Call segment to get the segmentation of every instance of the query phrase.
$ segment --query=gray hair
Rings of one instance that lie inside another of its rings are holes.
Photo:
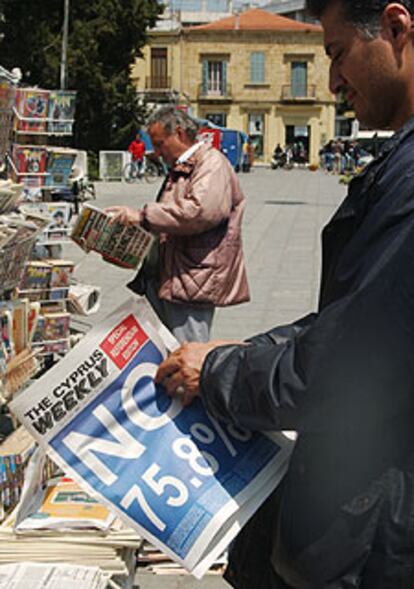
[[[177,109],[175,105],[168,105],[158,109],[151,115],[147,121],[147,130],[156,123],[162,124],[168,135],[175,133],[177,127],[181,127],[185,132],[191,141],[195,141],[199,128],[199,126],[196,121],[185,112],[179,109]]]

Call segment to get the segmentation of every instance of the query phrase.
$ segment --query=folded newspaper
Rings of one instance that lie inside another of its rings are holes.
[[[94,529],[106,531],[114,521],[115,515],[108,509],[81,489],[79,485],[66,477],[61,477],[50,480],[37,496],[37,504],[30,506],[32,507],[21,522],[17,522],[15,529],[16,533],[38,530],[46,531],[55,529],[67,532],[85,529]]]
[[[89,204],[85,204],[72,230],[71,237],[84,251],[88,252],[92,250],[100,253],[105,260],[119,266],[127,268],[136,268],[142,263],[154,240],[153,235],[140,226],[126,225],[115,221],[111,222],[111,215],[100,209]]]
[[[146,539],[198,578],[202,576],[278,484],[285,473],[293,443],[281,434],[270,437],[220,423],[207,414],[199,399],[185,409],[178,399],[170,399],[161,386],[155,386],[153,378],[161,361],[178,344],[160,322],[144,298],[136,298],[127,301],[97,326],[61,361],[14,399],[11,409],[51,458],[89,494],[108,507]]]

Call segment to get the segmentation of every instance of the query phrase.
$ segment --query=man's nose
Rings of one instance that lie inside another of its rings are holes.
[[[333,94],[337,94],[343,89],[345,85],[345,81],[340,72],[336,64],[331,64],[330,68],[329,77],[329,86],[330,90]]]

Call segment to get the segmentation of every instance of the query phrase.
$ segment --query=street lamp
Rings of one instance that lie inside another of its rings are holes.
[[[60,89],[64,90],[66,87],[66,80],[67,58],[68,37],[69,19],[69,0],[64,0],[64,18],[63,25],[62,46],[61,57],[60,80]]]

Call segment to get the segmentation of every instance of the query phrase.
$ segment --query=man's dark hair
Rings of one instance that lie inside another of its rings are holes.
[[[349,22],[371,34],[376,34],[379,29],[381,16],[385,7],[389,4],[393,3],[400,4],[406,8],[414,19],[414,0],[397,0],[394,2],[391,0],[338,0],[343,8],[345,19]],[[328,7],[334,0],[307,0],[307,7],[310,13],[319,18],[320,18]]]

